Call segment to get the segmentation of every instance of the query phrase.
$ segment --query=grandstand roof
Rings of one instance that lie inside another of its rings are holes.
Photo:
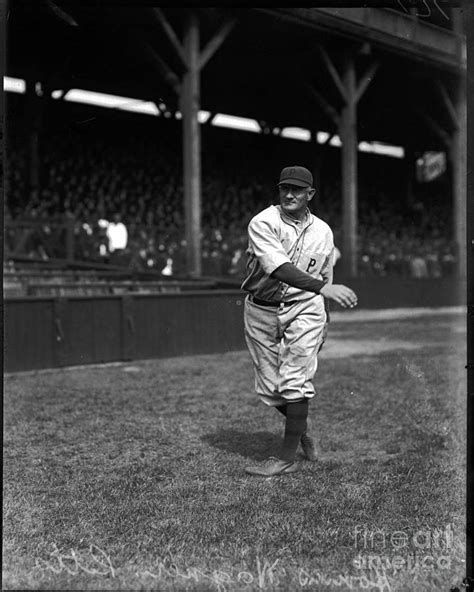
[[[314,28],[282,12],[248,8],[199,8],[202,47],[228,18],[237,18],[237,25],[202,71],[201,90],[201,109],[254,118],[271,126],[298,126],[313,130],[336,131],[333,124],[304,86],[307,81],[316,84],[330,101],[337,105],[338,94],[317,50],[317,43],[323,44],[337,63],[342,50],[358,52],[358,71],[360,76],[375,59],[380,61],[380,68],[359,105],[359,139],[381,141],[401,145],[411,144],[417,148],[440,148],[440,140],[419,118],[413,104],[424,110],[428,106],[433,119],[449,127],[445,111],[433,98],[435,78],[441,79],[449,90],[454,84],[459,70],[426,58],[400,53],[382,43],[372,43],[369,49],[353,36],[340,34],[324,24]],[[177,97],[143,51],[139,43],[145,40],[176,73],[182,74],[182,67],[168,39],[151,15],[148,6],[111,6],[101,2],[77,5],[43,0],[35,2],[11,2],[8,16],[7,75],[43,82],[51,89],[79,88],[156,101],[163,101],[172,109],[178,109]],[[166,17],[179,35],[182,30],[184,8],[165,8]]]

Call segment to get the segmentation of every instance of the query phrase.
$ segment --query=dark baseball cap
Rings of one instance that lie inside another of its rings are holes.
[[[279,185],[285,183],[286,183],[302,187],[312,187],[313,181],[313,177],[310,171],[306,167],[296,165],[283,168],[280,175]]]

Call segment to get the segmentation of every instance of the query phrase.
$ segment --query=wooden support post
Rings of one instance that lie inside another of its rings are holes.
[[[185,211],[186,231],[187,269],[190,276],[198,278],[201,274],[201,147],[200,126],[198,120],[198,114],[200,106],[199,46],[200,42],[198,16],[191,10],[185,22],[184,45],[184,52],[188,69],[183,77],[181,104],[183,131],[184,207]]]
[[[313,152],[314,156],[314,161],[312,169],[313,175],[313,185],[316,190],[315,196],[313,201],[318,202],[323,199],[323,195],[324,191],[322,178],[323,162],[323,150],[319,144],[317,140],[317,132],[313,132],[312,135],[313,144],[314,148]]]
[[[74,232],[75,228],[75,219],[72,213],[68,212],[65,216],[65,235],[66,259],[69,261],[73,261],[75,252],[75,236]]]
[[[40,139],[40,131],[37,125],[33,125],[29,132],[29,191],[30,197],[39,196],[40,186],[40,158],[39,154],[40,148],[39,149]]]
[[[409,144],[405,146],[405,155],[404,160],[405,164],[406,184],[406,196],[405,205],[412,208],[414,201],[414,189],[415,167],[415,152],[412,146]]]
[[[186,266],[188,274],[193,277],[199,277],[202,271],[201,252],[201,143],[201,132],[198,117],[200,106],[200,71],[221,45],[236,23],[235,19],[229,20],[200,53],[200,27],[197,13],[191,9],[186,15],[184,37],[182,44],[162,10],[156,7],[151,10],[155,19],[163,29],[175,51],[176,55],[186,70],[181,80],[148,43],[137,40],[144,52],[174,90],[179,98],[180,108],[182,114],[184,207],[185,211],[186,237]]]
[[[463,37],[465,34],[465,30],[463,20],[463,11],[462,7],[453,7],[451,10],[451,24],[453,32],[456,34],[456,40],[457,56],[459,60],[463,60],[463,46],[464,44]],[[468,12],[465,9],[464,12]]]
[[[342,143],[341,163],[342,167],[342,254],[341,263],[344,277],[357,277],[357,154],[358,145],[357,136],[357,113],[356,90],[356,78],[354,58],[352,54],[346,54],[343,75],[343,81],[346,92],[347,101],[342,110],[339,128],[339,133]]]
[[[442,105],[453,130],[451,134],[440,128],[438,133],[445,143],[451,165],[453,205],[453,236],[457,250],[457,272],[460,277],[464,277],[467,269],[466,234],[466,191],[467,159],[466,155],[467,143],[466,88],[465,81],[461,76],[456,84],[454,104],[443,83],[436,79],[436,87]],[[431,123],[431,127],[436,127]]]
[[[453,204],[453,236],[457,247],[458,265],[458,273],[461,277],[465,277],[467,268],[466,231],[466,210],[467,156],[467,109],[466,84],[464,79],[460,78],[456,91],[455,106],[457,117],[458,125],[452,135],[452,140],[450,144],[450,156],[452,172]]]
[[[346,277],[356,277],[358,271],[357,248],[357,228],[358,224],[357,183],[358,178],[357,163],[358,140],[357,125],[357,105],[372,81],[379,67],[379,62],[374,61],[358,82],[356,78],[355,59],[354,52],[346,52],[342,76],[340,76],[333,62],[323,47],[319,45],[319,50],[325,65],[339,93],[343,106],[339,113],[337,109],[327,101],[313,85],[306,85],[312,95],[331,120],[337,126],[342,144],[341,156],[342,178],[342,253],[341,266]]]
[[[27,199],[29,200],[34,196],[39,196],[40,188],[40,139],[42,119],[42,106],[36,94],[35,83],[33,80],[27,80],[26,86],[27,102],[27,116],[29,123],[28,152],[28,192]]]

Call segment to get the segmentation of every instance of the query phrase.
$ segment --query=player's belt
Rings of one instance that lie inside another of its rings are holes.
[[[286,301],[277,302],[273,301],[268,301],[262,300],[253,296],[249,294],[249,300],[254,303],[261,306],[272,307],[278,307],[283,304],[284,305],[290,305],[294,304],[298,302],[298,300]]]

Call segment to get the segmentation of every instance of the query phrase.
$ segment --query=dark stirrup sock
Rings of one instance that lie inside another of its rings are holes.
[[[282,405],[276,406],[275,405],[275,409],[286,417],[287,413],[287,404]],[[305,431],[304,429],[303,435],[307,433],[307,430],[308,426],[306,423]]]
[[[306,429],[308,410],[308,399],[304,399],[301,401],[288,403],[287,408],[284,440],[280,456],[281,459],[292,463],[295,459],[297,448],[301,438]]]

